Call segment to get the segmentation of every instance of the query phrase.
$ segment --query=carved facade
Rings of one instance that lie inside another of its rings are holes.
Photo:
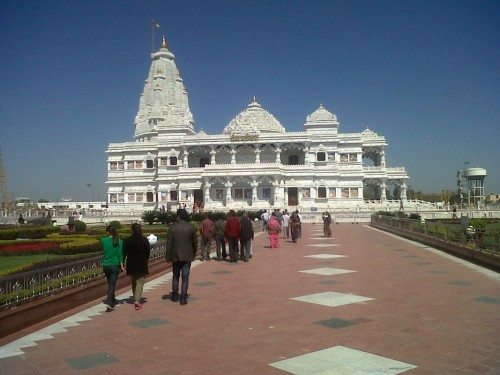
[[[385,165],[386,139],[367,129],[360,133],[339,133],[339,123],[336,116],[321,105],[306,118],[303,132],[287,132],[280,122],[254,99],[247,107],[225,126],[221,134],[207,134],[202,130],[196,132],[186,89],[177,69],[174,56],[163,41],[161,49],[152,54],[152,64],[140,100],[138,113],[135,119],[134,141],[122,143],[111,143],[108,148],[108,201],[110,210],[131,210],[174,209],[185,205],[190,209],[196,206],[211,210],[281,208],[308,210],[361,207],[364,203],[364,190],[368,187],[377,193],[377,198],[384,202],[388,185],[396,186],[401,198],[406,201],[406,173],[404,167],[390,168]]]

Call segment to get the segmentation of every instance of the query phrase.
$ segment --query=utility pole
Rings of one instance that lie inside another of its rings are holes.
[[[3,159],[1,151],[1,147],[0,149],[0,183],[2,191],[3,198],[2,203],[2,209],[8,209],[10,206],[9,192],[8,189],[7,179],[4,168],[3,163]]]

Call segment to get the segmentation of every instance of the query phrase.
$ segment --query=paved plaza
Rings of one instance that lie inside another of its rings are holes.
[[[457,259],[424,245],[409,241],[361,224],[333,225],[333,238],[323,238],[321,225],[305,224],[298,243],[281,239],[281,248],[270,249],[266,233],[258,233],[253,246],[253,258],[248,262],[194,261],[191,275],[188,304],[184,306],[170,301],[171,273],[165,273],[147,283],[144,294],[146,301],[142,310],[135,311],[132,304],[119,305],[113,313],[105,313],[101,299],[63,314],[44,326],[39,325],[13,337],[0,340],[0,374],[83,374],[187,374],[211,375],[244,374],[267,375],[292,374],[300,375],[397,374],[500,374],[500,275]],[[118,292],[123,300],[130,296],[130,290],[125,289]]]

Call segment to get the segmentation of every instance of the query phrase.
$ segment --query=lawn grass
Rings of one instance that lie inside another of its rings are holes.
[[[78,255],[70,255],[44,254],[38,255],[31,255],[9,256],[0,256],[0,276],[4,276],[8,273],[10,273],[14,270],[20,270],[33,264],[55,259],[66,259],[70,262],[78,259],[82,257]]]

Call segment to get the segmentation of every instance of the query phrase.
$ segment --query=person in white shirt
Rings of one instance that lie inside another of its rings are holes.
[[[282,222],[283,234],[284,238],[289,238],[289,222],[290,216],[287,210],[286,209],[283,213],[282,219],[283,223]]]
[[[263,221],[263,232],[267,232],[268,228],[269,214],[266,209],[264,211],[261,216],[261,218]]]

